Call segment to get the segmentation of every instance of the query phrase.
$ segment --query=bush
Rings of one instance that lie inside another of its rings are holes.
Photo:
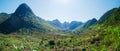
[[[55,44],[54,40],[50,40],[49,43],[49,45],[55,45]]]

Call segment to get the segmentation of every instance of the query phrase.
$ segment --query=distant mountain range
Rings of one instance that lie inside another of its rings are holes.
[[[23,32],[27,30],[31,32],[37,31],[42,33],[53,32],[60,30],[63,30],[68,31],[66,30],[73,31],[78,31],[80,33],[85,30],[90,28],[91,27],[99,24],[100,25],[112,25],[117,26],[115,25],[120,25],[119,22],[120,24],[120,17],[119,19],[120,15],[120,8],[115,8],[107,12],[98,20],[94,18],[90,20],[86,21],[88,22],[82,23],[84,22],[73,21],[69,23],[70,22],[66,22],[62,23],[57,19],[56,19],[52,21],[46,21],[43,19],[35,15],[32,10],[27,4],[24,3],[20,5],[19,6],[14,13],[10,14],[4,13],[0,13],[0,33],[5,33],[7,34],[18,31],[23,31]]]
[[[73,30],[84,23],[76,21],[74,21],[70,22],[72,23],[67,22],[61,23],[58,19],[54,19],[56,20],[50,21],[51,25],[52,25],[59,28],[59,29],[66,30]]]
[[[98,20],[94,18],[90,20],[89,20],[85,23],[80,26],[73,31],[78,31],[80,33],[87,29],[91,26],[95,24],[97,21]]]

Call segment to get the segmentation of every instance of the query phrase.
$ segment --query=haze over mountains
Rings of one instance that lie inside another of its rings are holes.
[[[82,22],[73,21],[70,23],[66,22],[62,23],[58,20],[57,19],[52,21],[46,21],[43,19],[39,17],[34,14],[31,8],[28,8],[30,7],[26,4],[24,3],[20,5],[19,6],[14,13],[11,14],[3,13],[0,14],[2,20],[1,21],[0,28],[0,32],[3,33],[9,33],[17,31],[24,28],[26,29],[30,29],[30,30],[34,29],[40,31],[40,32],[53,31],[60,29],[61,30],[72,30],[83,24]]]
[[[58,31],[58,30],[73,31],[78,31],[80,32],[87,29],[91,26],[97,23],[103,24],[102,23],[106,22],[107,25],[112,18],[109,18],[113,12],[113,11],[117,9],[118,8],[115,8],[109,11],[102,16],[100,20],[97,21],[94,17],[92,20],[92,17],[90,21],[89,19],[86,23],[75,21],[70,22],[72,23],[66,22],[62,23],[57,19],[56,19],[52,21],[47,21],[35,15],[32,10],[27,4],[24,3],[20,5],[19,6],[14,13],[11,14],[3,13],[0,14],[0,18],[2,19],[0,22],[1,22],[0,27],[0,32],[3,33],[8,33],[15,32],[19,30],[23,30],[21,31],[28,29],[30,31],[46,32]],[[108,19],[109,19],[109,21],[105,21]],[[119,9],[118,10],[119,12]]]
[[[58,19],[54,20],[50,22],[51,24],[52,25],[59,28],[63,30],[73,30],[84,23],[81,22],[75,21],[70,22],[72,23],[66,22],[62,23],[58,20],[56,20]]]

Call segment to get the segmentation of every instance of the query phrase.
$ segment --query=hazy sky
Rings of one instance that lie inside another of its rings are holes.
[[[49,20],[58,19],[62,22],[67,21],[69,22],[74,20],[79,21],[85,22],[90,19],[95,18],[99,19],[105,12],[113,8],[118,7],[120,6],[120,0],[0,0],[0,12],[13,13],[16,9],[21,3],[25,3],[28,4],[36,15],[46,20]]]

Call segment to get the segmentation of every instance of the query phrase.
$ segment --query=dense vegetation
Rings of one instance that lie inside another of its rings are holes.
[[[0,32],[1,32],[0,37],[0,51],[120,51],[120,8],[115,8],[105,13],[98,21],[94,18],[90,20],[89,20],[85,23],[78,22],[74,21],[71,23],[67,23],[69,22],[62,23],[65,24],[61,26],[61,22],[60,24],[59,20],[50,21],[46,21],[42,19],[35,16],[31,9],[25,4],[22,4],[22,6],[16,10],[16,12],[12,14],[12,16],[9,14],[2,13],[0,14],[0,18],[3,18],[0,22],[3,22],[0,24]],[[2,32],[1,31],[3,31],[4,29],[4,32],[9,31],[8,35]],[[12,32],[11,31],[12,29],[16,30]],[[24,24],[21,27],[21,25],[23,22]],[[18,19],[19,20],[14,20],[14,19]],[[71,29],[75,29],[73,30],[72,31]],[[69,28],[71,30],[69,31]],[[27,26],[30,25],[32,26]],[[61,29],[64,28],[66,29]],[[2,24],[2,28],[1,26]],[[66,28],[67,26],[68,28]],[[6,26],[3,26],[4,25]],[[7,29],[8,28],[10,29]]]
[[[8,35],[0,34],[0,50],[5,51],[31,51],[35,50],[38,51],[46,51],[44,50],[51,51],[64,51],[62,50],[66,51],[64,50],[69,51],[119,51],[120,49],[120,34],[119,36],[120,32],[120,27],[114,27],[110,26],[106,28],[100,28],[100,27],[95,30],[89,30],[86,32],[80,35],[68,34],[43,34],[25,35],[24,33],[24,35],[17,33],[13,33]]]

